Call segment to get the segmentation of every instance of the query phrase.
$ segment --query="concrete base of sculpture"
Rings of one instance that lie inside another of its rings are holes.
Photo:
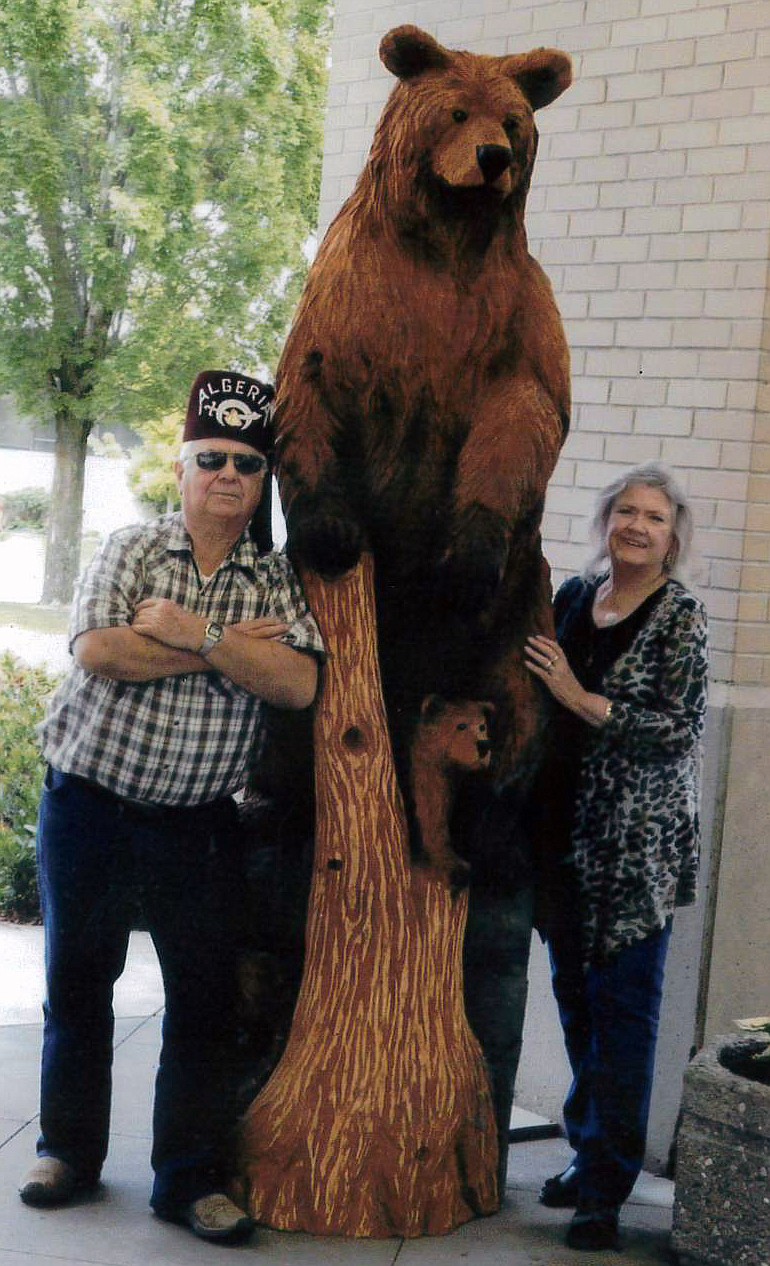
[[[730,1069],[744,1064],[740,1057],[763,1047],[762,1038],[719,1038],[695,1058],[686,1072],[678,1146],[672,1245],[682,1266],[767,1266],[770,1261],[770,1086]]]

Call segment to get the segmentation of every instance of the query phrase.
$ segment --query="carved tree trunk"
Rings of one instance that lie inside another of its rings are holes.
[[[302,578],[330,654],[316,716],[316,855],[308,925],[305,971],[288,1045],[280,1065],[247,1113],[242,1136],[241,1171],[246,1202],[254,1218],[273,1227],[322,1234],[380,1237],[444,1234],[472,1217],[498,1208],[496,1173],[497,1146],[493,1107],[479,1047],[466,1021],[463,998],[462,951],[468,895],[453,899],[447,889],[410,864],[406,825],[394,771],[381,692],[376,645],[372,559],[367,556],[355,571],[332,585],[309,573]]]

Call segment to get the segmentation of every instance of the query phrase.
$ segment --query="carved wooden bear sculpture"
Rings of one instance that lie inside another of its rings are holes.
[[[419,719],[414,729],[410,751],[410,776],[413,805],[423,851],[430,865],[452,886],[463,883],[470,865],[455,852],[450,843],[450,821],[457,781],[463,775],[478,773],[490,769],[492,747],[489,735],[488,720],[494,710],[490,704],[473,700],[447,701],[437,695],[429,695],[422,703]]]
[[[293,556],[328,578],[345,572],[367,548],[375,558],[380,656],[385,700],[403,789],[411,735],[425,695],[490,699],[495,703],[495,788],[504,797],[506,830],[511,830],[515,789],[535,752],[541,700],[522,663],[522,642],[535,628],[550,628],[550,585],[538,535],[545,491],[569,423],[569,355],[549,281],[528,253],[523,214],[538,142],[533,112],[557,98],[571,82],[570,60],[547,48],[501,58],[447,50],[420,29],[403,25],[383,37],[379,55],[398,81],[379,121],[369,159],[354,191],[330,228],[313,266],[278,370],[276,418],[281,489]]]

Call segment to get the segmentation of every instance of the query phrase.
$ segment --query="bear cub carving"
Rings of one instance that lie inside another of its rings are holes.
[[[419,719],[413,733],[410,755],[410,772],[412,805],[423,853],[431,868],[452,887],[456,888],[467,882],[469,863],[455,852],[450,843],[450,820],[458,776],[490,770],[492,751],[488,723],[494,709],[492,704],[473,700],[448,701],[437,695],[429,695],[422,703]]]

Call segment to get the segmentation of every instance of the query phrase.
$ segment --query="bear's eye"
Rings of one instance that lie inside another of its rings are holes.
[[[518,121],[516,117],[512,115],[508,115],[504,121],[503,126],[505,131],[509,133],[513,132],[514,134],[518,129]]]
[[[461,731],[465,731],[468,727],[467,723],[459,723],[457,726],[457,730],[461,732]]]
[[[453,110],[452,117],[456,123],[462,123],[468,120],[468,112],[460,108]]]

